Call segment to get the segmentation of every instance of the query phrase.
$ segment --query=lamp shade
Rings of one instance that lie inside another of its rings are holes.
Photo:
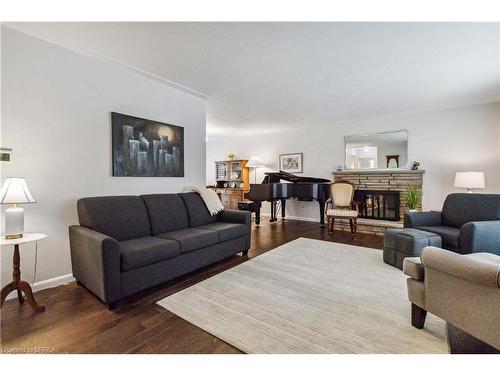
[[[7,178],[4,183],[0,192],[0,203],[3,204],[36,203],[36,201],[31,194],[24,178],[15,177],[11,178]]]
[[[457,187],[470,189],[477,188],[485,188],[485,181],[483,172],[474,172],[468,171],[466,172],[457,172],[455,177],[454,186]]]
[[[247,167],[254,168],[260,167],[264,167],[265,165],[261,157],[259,156],[251,156],[251,157],[245,166]]]

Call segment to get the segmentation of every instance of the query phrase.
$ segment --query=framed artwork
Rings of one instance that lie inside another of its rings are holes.
[[[12,153],[12,149],[10,148],[0,148],[0,161],[3,163],[10,163],[11,161]]]
[[[111,116],[112,130],[112,152],[113,176],[152,177],[184,177],[184,128],[182,127],[128,115],[112,112]]]
[[[399,155],[387,155],[386,158],[386,164],[387,168],[399,168]]]
[[[286,172],[293,173],[303,173],[303,153],[295,153],[293,154],[283,154],[279,155],[279,169]]]

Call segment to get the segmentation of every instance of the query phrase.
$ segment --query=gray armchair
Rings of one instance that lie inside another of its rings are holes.
[[[443,248],[462,254],[468,254],[478,252],[488,252],[500,255],[500,194],[453,193],[447,196],[443,206],[442,212],[414,212],[405,214],[404,223],[405,228],[413,228],[437,234],[441,237]]]

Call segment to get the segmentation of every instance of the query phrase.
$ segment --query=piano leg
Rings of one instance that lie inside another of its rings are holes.
[[[277,210],[276,204],[277,206],[277,201],[271,201],[271,215],[270,222],[274,222],[277,221],[276,214],[276,208]]]
[[[259,204],[256,205],[255,210],[255,222],[256,226],[259,226],[260,224],[260,201]]]
[[[325,228],[324,222],[325,210],[325,203],[327,202],[322,201],[318,201],[320,209],[320,220],[321,228]]]
[[[286,203],[286,199],[281,199],[281,213],[282,219],[285,219],[285,213]]]

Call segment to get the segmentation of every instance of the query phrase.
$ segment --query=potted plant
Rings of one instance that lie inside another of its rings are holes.
[[[416,212],[417,208],[421,201],[422,196],[422,192],[419,190],[414,186],[409,186],[406,191],[405,190],[404,197],[406,202],[406,206],[407,206],[410,212]]]

